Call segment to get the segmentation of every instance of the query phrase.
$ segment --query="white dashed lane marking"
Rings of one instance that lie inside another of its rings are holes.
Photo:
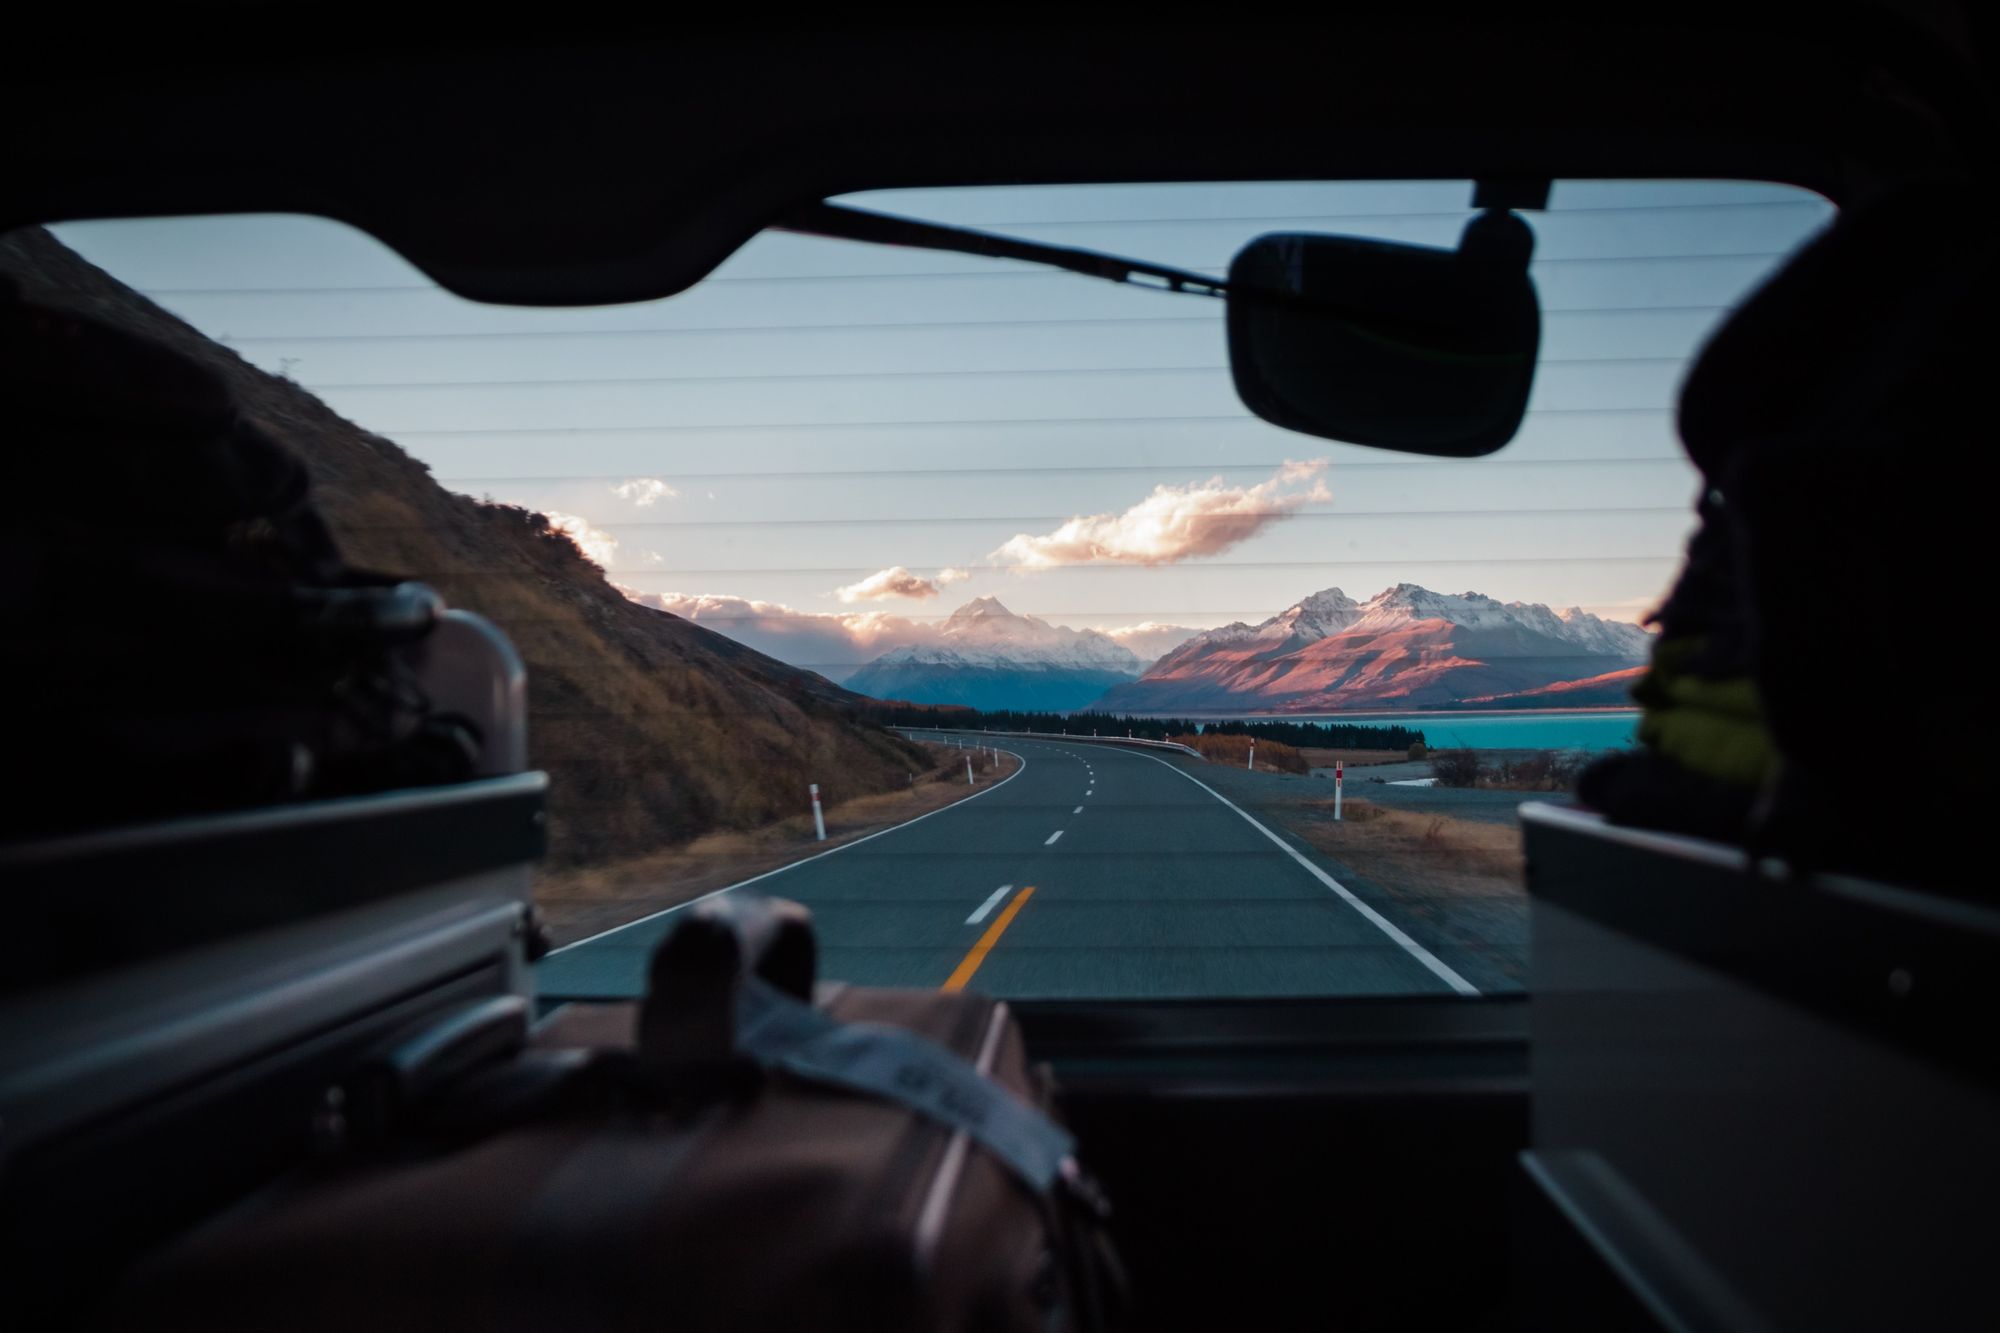
[[[966,924],[970,925],[982,922],[999,903],[1014,887],[1010,884],[1003,884],[987,900],[966,919]]]

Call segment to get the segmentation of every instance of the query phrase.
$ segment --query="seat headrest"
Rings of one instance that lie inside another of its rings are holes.
[[[1975,186],[1956,180],[1932,180],[1899,187],[1848,209],[1777,272],[1716,331],[1697,359],[1681,389],[1679,431],[1692,459],[1711,480],[1744,441],[1810,430],[1817,422],[1836,420],[1906,376],[1922,359],[1955,303],[1964,300],[1970,274],[1978,272],[1993,244],[1987,202]]]

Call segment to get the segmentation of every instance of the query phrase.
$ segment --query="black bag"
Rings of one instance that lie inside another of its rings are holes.
[[[240,1208],[143,1265],[100,1317],[103,1327],[199,1326],[205,1329],[676,1329],[875,1333],[1107,1328],[1121,1311],[1120,1273],[1101,1229],[1106,1207],[1050,1115],[1051,1083],[1031,1066],[1006,1005],[971,993],[826,987],[812,1006],[813,948],[805,908],[733,894],[700,905],[655,954],[645,1003],[566,1007],[523,1050],[519,1010],[491,1000],[458,1022],[428,1028],[361,1069],[344,1094],[346,1146],[317,1168]]]
[[[169,815],[461,779],[472,774],[479,742],[463,719],[435,716],[396,656],[435,626],[443,604],[428,587],[348,569],[310,498],[306,468],[242,414],[221,377],[195,359],[73,308],[28,303],[0,279],[0,413],[10,429],[0,468],[13,511],[0,535],[0,561],[10,573],[0,590],[0,693],[10,702],[10,761],[35,779],[0,804],[0,836],[27,836]]]

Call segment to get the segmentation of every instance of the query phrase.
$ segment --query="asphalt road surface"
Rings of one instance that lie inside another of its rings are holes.
[[[1205,764],[1116,746],[1009,739],[999,743],[1025,761],[1016,774],[973,798],[722,892],[768,892],[809,906],[820,945],[820,976],[859,984],[972,988],[1011,997],[1128,997],[1476,993],[1460,974],[1278,832],[1256,822],[1200,781]],[[671,909],[557,951],[540,964],[540,989],[552,997],[636,996],[651,948],[674,926],[680,909]]]

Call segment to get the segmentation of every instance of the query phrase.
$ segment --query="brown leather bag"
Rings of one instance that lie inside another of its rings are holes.
[[[105,1326],[198,1325],[208,1330],[609,1329],[866,1331],[1106,1328],[1118,1308],[1118,1268],[1100,1228],[1104,1205],[1069,1157],[1052,1179],[1032,1186],[982,1115],[1067,1143],[1049,1122],[1050,1083],[1032,1067],[1006,1005],[974,994],[819,986],[816,1007],[772,996],[811,994],[811,937],[802,908],[729,895],[702,905],[657,952],[645,1004],[569,1005],[542,1026],[525,1050],[466,1072],[435,1093],[406,1066],[387,1096],[358,1079],[350,1108],[378,1128],[301,1178],[247,1203],[143,1265],[106,1311]],[[826,1038],[809,1059],[760,1059],[736,1024],[754,1021],[742,989],[755,987],[769,1014]],[[887,1050],[899,1095],[855,1091],[812,1067],[827,1049]],[[418,1049],[478,1048],[473,1040],[420,1039]]]

